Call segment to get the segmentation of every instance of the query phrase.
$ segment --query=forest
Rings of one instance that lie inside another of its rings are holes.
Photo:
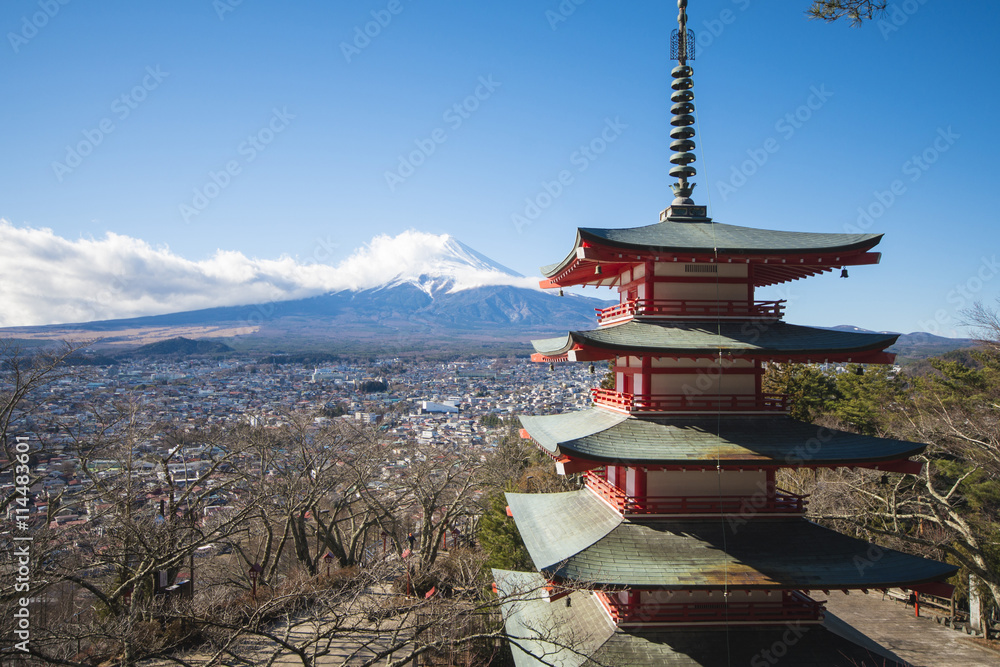
[[[4,347],[0,422],[5,450],[0,472],[18,483],[0,502],[6,516],[18,516],[19,488],[32,497],[31,558],[24,579],[30,582],[30,640],[27,654],[4,646],[4,663],[88,666],[107,664],[266,664],[284,654],[306,667],[318,664],[509,664],[505,637],[489,568],[533,570],[514,523],[506,516],[504,491],[549,492],[580,488],[578,478],[557,476],[549,459],[518,435],[517,420],[492,416],[482,422],[494,434],[489,449],[467,451],[388,441],[378,429],[310,413],[290,414],[279,428],[251,424],[178,432],[145,413],[141,400],[123,396],[113,410],[91,415],[96,426],[75,436],[70,452],[83,476],[76,490],[40,498],[32,465],[49,432],[71,426],[39,422],[33,411],[59,379],[81,368],[62,363],[73,350],[27,354]],[[1000,326],[990,311],[980,310],[984,344],[902,367],[769,365],[763,391],[789,395],[794,418],[828,427],[927,444],[919,476],[851,468],[785,470],[778,485],[809,497],[809,518],[881,545],[958,564],[956,606],[967,607],[971,584],[994,616],[1000,600],[1000,343]],[[0,591],[0,622],[5,637],[16,637],[18,611],[26,595],[11,576]],[[17,436],[29,430],[35,440],[26,457]],[[4,549],[13,554],[17,530],[3,534]]]

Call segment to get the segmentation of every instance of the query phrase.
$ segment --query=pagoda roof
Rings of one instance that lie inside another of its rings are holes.
[[[617,629],[603,610],[595,594],[584,589],[570,594],[572,605],[553,603],[539,593],[546,583],[541,574],[493,570],[494,579],[501,595],[501,605],[515,663],[519,667],[546,665],[573,667],[596,665],[653,665],[669,667],[703,667],[707,665],[744,665],[763,664],[762,651],[778,645],[786,649],[781,658],[784,664],[820,667],[839,667],[876,664],[888,667],[901,667],[906,664],[884,649],[874,658],[869,647],[863,647],[821,626],[791,624],[759,628],[732,627],[715,629],[627,630]]]
[[[618,271],[613,268],[603,277],[593,277],[593,266],[598,263],[614,264],[648,260],[661,261],[744,261],[755,264],[760,274],[755,276],[755,285],[773,284],[817,274],[839,266],[878,263],[879,254],[867,252],[881,241],[882,234],[795,232],[751,228],[708,221],[677,221],[667,220],[647,226],[615,229],[593,228],[578,228],[573,249],[562,261],[540,268],[549,281],[543,281],[543,286],[579,284],[610,284]]]
[[[866,354],[880,352],[895,343],[899,334],[868,333],[817,328],[777,322],[671,322],[633,319],[622,323],[585,331],[572,331],[561,337],[531,341],[537,352],[535,360],[572,358],[582,360],[613,357],[615,352],[632,352],[643,355],[664,356],[701,356],[716,357],[719,353],[750,358],[812,360],[864,361]]]
[[[907,459],[924,451],[926,444],[868,436],[818,426],[783,416],[736,416],[640,418],[599,408],[545,416],[521,416],[520,420],[528,434],[541,447],[553,455],[628,465],[721,466],[859,465]]]
[[[581,240],[599,241],[615,247],[691,253],[704,252],[738,255],[764,253],[773,254],[832,253],[871,248],[881,240],[883,234],[862,234],[797,232],[760,229],[713,222],[679,222],[665,221],[646,226],[629,228],[578,228],[578,235]]]
[[[738,589],[832,589],[902,587],[946,579],[958,570],[954,566],[888,549],[822,527],[803,518],[725,518],[628,521],[586,488],[578,491],[550,494],[506,494],[510,510],[535,566],[549,579],[582,581],[596,587],[635,587],[680,590],[733,588]]]

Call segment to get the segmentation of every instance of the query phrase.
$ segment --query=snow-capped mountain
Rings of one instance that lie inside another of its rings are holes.
[[[377,236],[368,244],[358,249],[336,267],[339,286],[329,290],[329,293],[395,288],[404,285],[412,285],[432,297],[441,292],[455,292],[479,287],[505,285],[538,290],[537,279],[525,277],[468,246],[448,234],[435,235],[410,230],[394,237]]]
[[[333,351],[338,349],[383,348],[387,345],[393,349],[447,347],[449,341],[461,340],[463,345],[528,342],[531,337],[553,336],[570,329],[587,329],[596,326],[594,309],[610,305],[608,301],[572,295],[563,297],[538,289],[538,278],[524,277],[450,236],[408,232],[396,237],[377,237],[337,266],[337,280],[327,283],[331,288],[316,296],[245,305],[218,307],[153,316],[44,327],[28,327],[6,330],[16,336],[19,329],[99,333],[110,339],[119,332],[163,329],[156,334],[159,339],[180,335],[170,329],[184,327],[188,338],[198,337],[190,329],[240,330],[252,338],[281,340],[287,346],[292,338]]]
[[[373,289],[389,289],[405,285],[413,285],[432,298],[439,292],[455,292],[490,285],[514,285],[527,288],[536,288],[537,282],[518,273],[482,254],[448,234],[428,238],[424,237],[425,244],[431,246],[428,252],[400,273]]]

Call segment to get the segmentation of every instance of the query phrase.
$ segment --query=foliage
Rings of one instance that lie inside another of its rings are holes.
[[[865,21],[873,20],[877,16],[881,15],[887,10],[888,0],[814,0],[806,13],[810,19],[818,19],[831,22],[844,18],[848,19],[852,26],[858,27]]]
[[[859,469],[818,471],[812,475],[794,475],[795,488],[812,495],[810,508],[814,516],[849,531],[893,546],[950,562],[962,567],[957,582],[964,585],[970,574],[978,577],[995,605],[1000,606],[1000,472],[1000,349],[988,346],[977,350],[949,354],[920,363],[910,375],[881,366],[853,366],[836,373],[805,366],[797,369],[769,368],[764,389],[792,395],[796,403],[793,414],[835,427],[872,435],[928,444],[925,453],[915,458],[924,464],[920,475],[890,475]]]
[[[499,428],[503,426],[504,422],[502,418],[496,414],[492,413],[486,413],[480,419],[480,423],[489,428]]]
[[[762,382],[763,392],[787,395],[791,406],[789,413],[791,417],[809,422],[814,421],[821,415],[831,411],[833,407],[840,398],[836,378],[815,366],[796,364],[782,364],[772,363],[767,366]]]
[[[365,380],[358,385],[358,391],[361,393],[376,393],[388,391],[388,385],[385,381],[379,380]]]
[[[608,360],[608,369],[603,377],[599,386],[601,389],[614,390],[616,389],[616,376],[614,368],[614,360]]]
[[[488,555],[484,567],[509,570],[522,571],[532,570],[532,563],[515,523],[506,513],[507,504],[503,492],[495,492],[489,499],[488,507],[480,519],[478,537],[479,542]]]
[[[904,401],[907,389],[904,382],[890,367],[875,365],[864,367],[860,365],[853,365],[835,376],[835,399],[831,406],[833,415],[842,422],[849,425],[859,432],[868,435],[879,435],[885,433],[892,419],[891,412],[900,409],[900,402]]]

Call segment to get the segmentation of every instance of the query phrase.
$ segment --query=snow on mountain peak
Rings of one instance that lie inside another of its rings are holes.
[[[410,283],[432,295],[483,286],[506,285],[538,289],[535,279],[522,277],[447,235],[436,235],[410,230],[395,236],[379,235],[335,266],[286,255],[273,259],[251,258],[236,250],[219,250],[211,257],[193,262],[164,247],[154,247],[142,240],[109,232],[102,238],[63,239],[51,230],[16,226],[0,217],[0,295],[5,307],[0,313],[0,326],[22,326],[128,318],[230,306],[285,301],[344,291],[359,291],[402,282]]]
[[[388,287],[410,283],[431,295],[442,289],[452,292],[483,286],[506,285],[537,289],[537,279],[525,277],[485,256],[447,234],[438,235],[410,230],[393,237],[378,234],[370,243],[356,251],[337,266],[338,275],[346,284],[341,288],[354,291],[382,287]]]

